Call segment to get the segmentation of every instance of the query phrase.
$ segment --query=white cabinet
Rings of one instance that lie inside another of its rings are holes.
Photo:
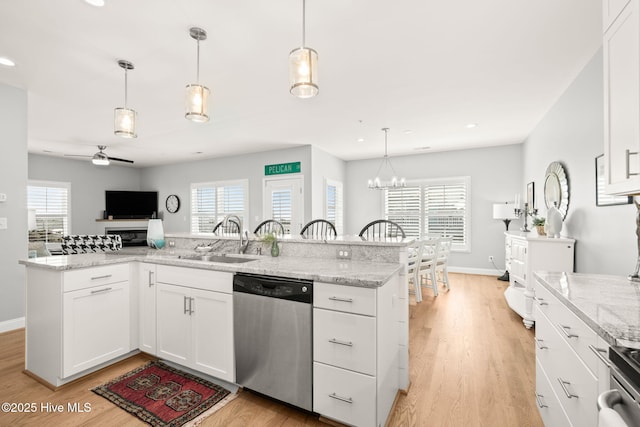
[[[374,289],[315,282],[314,287],[314,333],[313,367],[314,371],[313,410],[323,416],[349,425],[374,427],[385,424],[399,387],[399,322],[401,314],[399,292],[402,288],[399,277],[396,273],[384,286]]]
[[[138,346],[140,350],[155,356],[156,354],[156,265],[148,263],[139,263],[138,268],[138,278],[137,282],[138,290],[138,312],[139,330],[138,332],[139,342]]]
[[[235,381],[235,370],[233,332],[232,273],[157,265],[157,276],[156,304],[157,310],[157,356],[230,382]]]
[[[523,318],[523,324],[530,329],[535,320],[533,309],[533,272],[539,270],[548,271],[573,272],[575,239],[566,238],[548,238],[544,236],[539,236],[534,232],[525,233],[519,232],[505,232],[505,241],[506,257],[510,266],[510,285],[505,291],[505,298],[509,306]]]
[[[605,0],[603,12],[604,26],[603,47],[604,77],[604,126],[605,180],[607,193],[618,194],[632,194],[640,191],[640,0]]]
[[[536,397],[541,416],[546,426],[551,427],[567,425],[594,427],[598,426],[598,415],[596,401],[600,392],[608,388],[609,380],[608,363],[606,359],[609,345],[571,311],[556,297],[540,283],[535,283],[536,336]]]
[[[130,336],[130,302],[129,267],[128,263],[66,271],[44,270],[33,268],[27,269],[26,309],[27,313],[26,332],[26,371],[55,386],[59,386],[93,370],[97,369],[128,353],[131,349]]]

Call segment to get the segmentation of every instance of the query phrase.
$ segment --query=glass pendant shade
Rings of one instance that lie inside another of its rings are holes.
[[[317,95],[319,90],[317,73],[318,63],[318,54],[314,49],[303,47],[294,50],[290,53],[289,60],[290,93],[299,98],[309,98]]]
[[[136,120],[137,114],[135,110],[126,108],[116,108],[114,111],[114,134],[126,138],[137,138],[136,127]]]
[[[195,84],[186,85],[186,109],[185,118],[186,118],[195,122],[207,122],[209,119],[208,110],[208,99],[210,91],[206,86]]]

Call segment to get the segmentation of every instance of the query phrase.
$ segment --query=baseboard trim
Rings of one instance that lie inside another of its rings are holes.
[[[494,269],[474,268],[462,267],[448,266],[448,271],[452,273],[460,273],[478,275],[483,275],[494,276],[498,277],[502,275],[504,271],[497,271]]]
[[[6,321],[0,322],[0,333],[12,331],[18,329],[24,328],[25,326],[25,317],[20,317],[22,318],[11,319]]]

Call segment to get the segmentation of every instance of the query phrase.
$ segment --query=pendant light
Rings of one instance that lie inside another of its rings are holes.
[[[207,122],[209,118],[207,110],[208,108],[208,97],[210,92],[207,87],[199,84],[199,77],[200,49],[199,45],[201,40],[206,40],[207,34],[205,30],[197,27],[190,28],[190,36],[197,41],[197,66],[196,83],[187,85],[186,88],[186,109],[185,118],[186,118],[195,122]]]
[[[302,43],[301,47],[290,51],[289,62],[290,93],[299,98],[308,98],[316,96],[319,92],[317,69],[318,55],[315,50],[305,46],[305,23],[306,1],[303,0],[302,27]]]
[[[376,174],[375,178],[368,180],[368,187],[371,189],[379,189],[381,190],[389,188],[405,187],[406,183],[405,178],[398,178],[388,156],[387,148],[388,144],[387,137],[389,128],[384,128],[381,130],[385,132],[385,147],[384,156]]]
[[[133,70],[134,66],[131,62],[124,60],[119,60],[118,65],[125,70],[125,99],[123,108],[115,108],[114,115],[114,134],[121,137],[128,138],[137,138],[136,127],[137,112],[135,110],[127,108],[127,76],[128,70]]]

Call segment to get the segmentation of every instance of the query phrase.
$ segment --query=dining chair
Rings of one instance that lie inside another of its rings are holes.
[[[415,241],[407,246],[407,274],[408,288],[409,292],[414,291],[416,302],[421,302],[422,298],[420,284],[419,268],[422,248],[422,241],[416,239]]]
[[[416,301],[422,300],[421,287],[423,283],[431,286],[434,296],[438,296],[437,275],[436,268],[438,260],[439,240],[441,239],[424,239],[422,242],[421,254],[420,255],[418,269],[416,273],[416,280],[419,285],[416,292]]]
[[[441,273],[441,279],[436,278],[436,281],[440,281],[446,288],[448,292],[450,289],[448,274],[448,260],[450,256],[451,249],[453,240],[451,237],[444,237],[439,239],[438,240],[438,246],[436,268],[436,274]]]
[[[229,219],[226,224],[224,220],[217,223],[212,232],[217,235],[221,236],[225,235],[229,235],[240,234],[240,226],[237,222],[232,219]]]
[[[255,236],[260,236],[264,235],[268,233],[272,233],[278,236],[283,236],[285,233],[284,226],[278,220],[269,219],[262,222],[258,225],[254,231]]]
[[[301,236],[308,239],[320,239],[335,238],[337,234],[335,227],[332,223],[326,220],[322,219],[317,219],[311,221],[305,225],[302,229],[300,233]]]
[[[400,237],[405,238],[406,234],[400,225],[392,221],[384,219],[378,219],[369,223],[363,227],[359,234],[364,240],[383,240],[386,238],[396,238]]]

